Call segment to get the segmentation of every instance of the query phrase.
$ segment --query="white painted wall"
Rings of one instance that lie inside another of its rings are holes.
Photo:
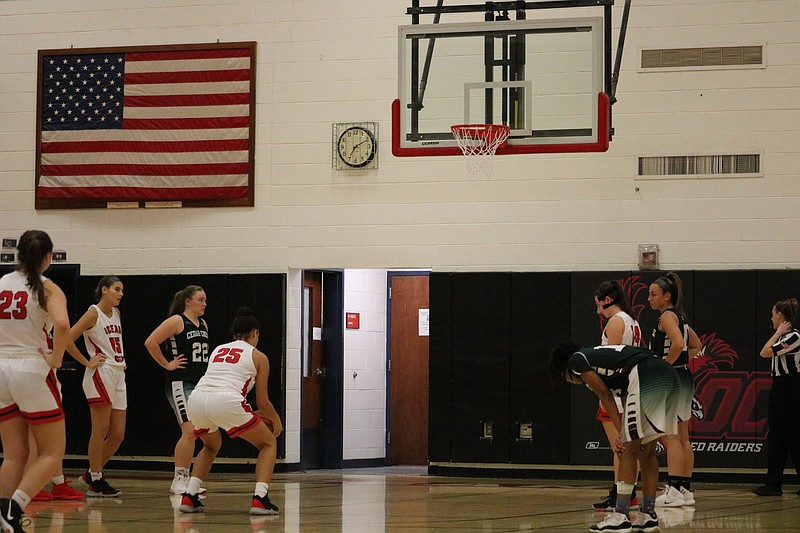
[[[410,0],[130,0],[122,3],[99,0],[4,0],[0,8],[0,237],[18,237],[26,228],[44,228],[85,274],[289,272],[287,344],[287,462],[299,459],[299,270],[304,268],[476,270],[585,270],[635,267],[637,243],[660,243],[662,267],[680,269],[800,267],[798,156],[800,149],[800,3],[793,0],[636,0],[633,5],[614,115],[615,137],[607,154],[505,156],[497,161],[492,178],[470,177],[461,158],[393,158],[390,148],[390,103],[397,95],[397,26],[411,22],[405,12]],[[208,42],[257,40],[256,204],[253,208],[146,210],[34,210],[36,59],[38,49]],[[763,178],[635,181],[637,156],[743,152],[763,153]],[[684,72],[640,72],[637,59],[642,49],[760,44],[765,47],[767,68]],[[331,169],[331,123],[374,120],[380,123],[380,168],[365,172],[338,172]],[[618,22],[624,1],[613,8]],[[365,439],[365,450],[372,450],[372,439]]]
[[[386,416],[386,284],[387,274],[385,270],[371,269],[348,270],[344,271],[344,311],[360,314],[360,329],[344,329],[344,414],[343,459],[385,458]]]

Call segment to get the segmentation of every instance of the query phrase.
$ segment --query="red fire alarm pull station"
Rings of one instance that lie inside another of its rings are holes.
[[[352,313],[348,312],[346,315],[346,329],[360,329],[360,313]]]

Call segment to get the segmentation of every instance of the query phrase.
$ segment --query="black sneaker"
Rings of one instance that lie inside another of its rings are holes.
[[[90,481],[86,495],[92,497],[117,497],[122,493],[110,486],[104,477],[102,477],[98,480],[92,480]]]
[[[609,491],[607,496],[602,500],[593,504],[593,509],[600,511],[611,511],[615,510],[616,504],[616,485],[612,485],[612,487]]]
[[[767,484],[753,489],[752,490],[753,493],[760,496],[781,496],[783,493],[780,488],[776,488]]]
[[[200,501],[199,494],[194,494],[184,493],[181,500],[181,504],[179,507],[179,511],[185,513],[197,513],[204,512],[204,506]]]
[[[268,494],[263,496],[254,495],[252,501],[250,512],[251,515],[277,515],[280,509],[270,501]]]
[[[18,503],[9,499],[0,499],[0,527],[2,527],[2,532],[7,533],[24,533],[21,523],[24,515]]]

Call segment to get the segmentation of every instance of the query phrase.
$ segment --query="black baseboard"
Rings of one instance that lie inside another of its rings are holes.
[[[428,465],[428,474],[434,476],[467,477],[478,477],[531,479],[574,480],[595,480],[606,483],[613,475],[610,471],[599,469],[583,468],[579,466],[549,465],[499,465],[495,466],[490,464],[473,465],[460,463],[449,465],[440,463]],[[763,483],[766,474],[766,470],[744,469],[706,469],[694,471],[692,478],[693,482],[706,483],[729,483],[758,484]],[[663,468],[659,476],[666,480],[666,472]]]
[[[362,459],[342,460],[342,469],[353,468],[370,468],[390,466],[386,458],[375,458],[373,459]]]

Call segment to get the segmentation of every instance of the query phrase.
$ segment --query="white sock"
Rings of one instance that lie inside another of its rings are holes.
[[[187,493],[192,495],[196,495],[199,493],[201,484],[202,484],[202,479],[192,476],[189,480],[187,489]]]
[[[177,467],[174,469],[175,473],[175,477],[178,478],[178,477],[187,478],[189,477],[189,469],[185,467]]]
[[[54,486],[55,485],[60,485],[64,483],[65,483],[65,478],[63,474],[60,475],[51,477],[51,480]]]
[[[267,483],[261,482],[257,482],[256,484],[255,491],[255,495],[258,496],[263,497],[267,495],[268,493],[269,488],[269,484]]]
[[[101,472],[91,472],[90,470],[91,481],[97,481],[103,478],[102,470]]]
[[[31,500],[31,497],[21,490],[17,489],[14,493],[11,499],[17,502],[21,509],[24,510]]]

